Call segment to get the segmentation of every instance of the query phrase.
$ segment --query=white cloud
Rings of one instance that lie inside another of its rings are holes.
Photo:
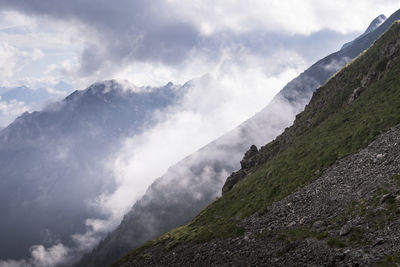
[[[60,264],[65,264],[71,260],[70,255],[71,249],[59,243],[47,248],[41,245],[35,245],[30,248],[31,257],[26,260],[19,260],[21,261],[12,260],[0,261],[0,267],[51,267],[56,266]]]
[[[33,264],[33,266],[50,267],[55,266],[66,261],[69,250],[68,248],[59,243],[49,248],[45,248],[44,246],[40,245],[38,245],[31,247],[31,252]]]
[[[29,107],[23,102],[12,100],[8,102],[4,101],[2,101],[0,96],[0,126],[6,126],[11,122],[18,116],[24,112],[29,110]]]
[[[333,71],[340,69],[340,67],[345,65],[351,61],[351,59],[347,57],[343,57],[345,58],[341,58],[338,62],[338,60],[332,60],[332,62],[330,62],[330,64],[324,66],[324,68],[328,70]]]
[[[29,54],[32,60],[35,61],[43,57],[44,56],[43,51],[37,48],[33,48],[31,53]]]
[[[28,64],[38,60],[44,56],[43,52],[39,49],[35,48],[29,49],[20,49],[14,46],[9,43],[4,41],[0,37],[0,60],[2,63],[0,66],[0,85],[7,86],[13,83],[13,78],[15,74],[19,72]]]
[[[0,40],[5,40],[17,47],[23,49],[29,49],[36,48],[41,50],[50,49],[54,51],[66,50],[70,51],[82,45],[82,33],[86,37],[90,37],[91,33],[84,25],[70,21],[66,21],[50,19],[42,16],[34,16],[16,11],[1,11],[0,22]]]
[[[51,75],[46,75],[48,76],[34,77],[25,77],[21,79],[20,79],[12,86],[18,86],[18,84],[22,84],[33,89],[35,89],[43,87],[47,87],[56,85],[59,80],[55,77]]]
[[[66,76],[72,75],[73,71],[72,65],[70,60],[66,60],[62,63],[61,68],[61,73],[65,75]]]
[[[44,74],[48,74],[47,75],[53,72],[57,69],[57,65],[55,64],[50,64],[49,66],[48,64],[46,71],[45,70]]]
[[[342,33],[347,33],[355,31],[359,32],[365,29],[367,24],[375,17],[381,13],[390,14],[399,8],[399,0],[388,0],[384,1],[372,0],[363,1],[351,0],[326,1],[316,0],[306,0],[302,1],[292,0],[281,1],[277,0],[266,1],[260,0],[239,1],[223,0],[219,1],[205,0],[184,1],[174,0],[167,1],[176,11],[174,14],[180,17],[184,20],[195,24],[200,29],[203,34],[209,35],[219,31],[230,30],[234,32],[241,32],[259,30],[270,32],[284,33],[289,34],[309,34],[324,29],[328,29]]]
[[[5,63],[0,65],[0,85],[7,86],[30,85],[24,82],[31,80],[42,80],[51,78],[59,80],[68,80],[68,78],[76,78],[71,75],[71,63],[69,67],[67,62],[75,60],[86,38],[90,38],[90,31],[84,25],[76,23],[72,21],[64,21],[49,19],[45,17],[28,15],[15,11],[0,11],[0,60]]]
[[[3,62],[0,66],[0,81],[8,78],[12,76],[14,72],[18,70],[20,67],[18,64],[20,51],[16,48],[5,42],[0,42],[0,62]]]
[[[26,261],[24,260],[18,261],[14,260],[10,260],[2,261],[0,259],[0,267],[34,267]]]
[[[93,3],[84,4],[72,1],[64,5],[62,11],[51,3],[30,4],[29,2],[15,5],[14,12],[4,8],[0,22],[0,42],[5,40],[20,51],[34,47],[43,52],[40,64],[31,64],[31,68],[22,72],[24,77],[33,77],[28,71],[41,64],[42,75],[46,77],[47,65],[58,64],[57,72],[51,73],[61,79],[66,79],[74,83],[75,87],[83,88],[98,80],[118,78],[128,79],[139,85],[159,85],[171,81],[178,83],[208,73],[210,68],[215,68],[217,63],[214,58],[219,56],[215,54],[240,43],[260,57],[268,57],[268,51],[257,51],[259,45],[271,50],[277,47],[270,46],[276,36],[291,36],[306,35],[323,30],[330,30],[345,34],[353,32],[362,32],[373,18],[382,13],[389,15],[399,7],[399,0],[368,0],[364,1],[348,0],[329,1],[309,0],[302,1],[290,0],[283,1],[241,0],[237,1],[225,0],[218,1],[204,0],[181,1],[173,0],[162,0],[150,3],[138,1],[137,8],[148,14],[148,21],[124,12],[137,5],[129,2],[121,2],[121,5],[110,10],[107,2],[99,2],[95,13],[91,7]],[[246,34],[257,33],[265,41],[251,40]],[[161,16],[150,5],[157,5],[168,11]],[[218,40],[220,34],[232,40],[228,42]],[[176,54],[176,62],[171,64],[171,56]],[[180,24],[178,28],[162,28]],[[1,31],[1,29],[15,29],[16,31]],[[187,30],[181,37],[181,30]],[[141,43],[144,39],[151,43]],[[182,49],[173,48],[182,45]],[[288,42],[296,43],[296,39]],[[172,34],[167,32],[172,29]]]
[[[20,29],[31,30],[35,29],[37,27],[36,20],[32,17],[24,15],[19,12],[13,11],[10,11],[6,12],[2,12],[2,16],[0,16],[0,30]]]

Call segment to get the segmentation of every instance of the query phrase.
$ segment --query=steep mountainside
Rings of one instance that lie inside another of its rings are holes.
[[[113,81],[94,84],[84,91],[76,91],[63,100],[39,112],[25,113],[0,132],[0,215],[0,259],[17,259],[29,256],[29,247],[38,244],[50,246],[58,242],[71,243],[70,235],[85,231],[85,218],[101,218],[102,214],[89,206],[89,201],[101,194],[113,190],[114,186],[111,176],[104,167],[105,162],[113,151],[117,150],[123,138],[141,132],[143,127],[152,126],[151,114],[156,110],[162,110],[177,101],[182,91],[171,84],[161,88],[154,88],[145,92],[138,93],[130,90],[124,90],[123,86]]]
[[[169,169],[168,172],[151,185],[142,199],[138,201],[124,218],[120,226],[113,232],[91,253],[85,256],[79,266],[106,266],[140,244],[165,232],[188,222],[203,208],[220,194],[220,190],[227,176],[234,171],[240,168],[240,161],[245,151],[253,144],[259,146],[273,139],[292,123],[296,114],[302,110],[316,89],[323,84],[338,70],[372,44],[396,19],[400,19],[400,11],[397,11],[380,26],[373,31],[365,34],[343,49],[326,57],[313,65],[303,73],[286,85],[276,97],[260,112],[238,127],[177,164]]]
[[[267,264],[278,266],[313,264],[318,265],[326,264],[335,265],[355,264],[368,265],[381,262],[398,261],[400,233],[398,228],[399,198],[400,151],[399,147],[400,115],[400,23],[396,22],[372,47],[335,75],[323,86],[317,90],[303,112],[297,116],[294,124],[273,141],[248,155],[241,170],[243,177],[219,198],[200,213],[189,223],[147,243],[118,262],[114,266],[185,266],[193,264],[202,265],[258,265]]]

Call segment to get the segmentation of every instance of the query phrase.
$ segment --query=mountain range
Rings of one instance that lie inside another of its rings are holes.
[[[17,259],[29,257],[31,246],[39,244],[50,246],[60,242],[67,245],[74,244],[71,235],[86,231],[85,219],[90,218],[104,218],[104,214],[90,206],[90,201],[101,195],[114,190],[115,186],[112,174],[105,166],[109,157],[118,150],[125,137],[140,133],[157,122],[156,118],[152,117],[153,112],[162,111],[179,100],[183,96],[186,89],[170,83],[159,88],[131,88],[114,81],[107,81],[97,83],[82,91],[75,91],[63,100],[47,106],[44,110],[37,112],[26,112],[5,128],[0,131],[0,195],[0,212],[2,216],[0,223],[0,259]]]

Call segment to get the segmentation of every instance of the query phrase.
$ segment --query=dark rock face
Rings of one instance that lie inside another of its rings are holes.
[[[244,157],[240,163],[242,169],[248,169],[254,166],[255,163],[252,160],[253,157],[257,154],[258,150],[256,146],[254,145],[252,145],[249,150],[245,153]]]
[[[394,200],[400,196],[399,176],[400,172],[400,124],[380,136],[366,148],[357,153],[338,161],[326,170],[317,180],[269,207],[265,214],[256,214],[243,220],[241,224],[245,229],[245,234],[240,237],[217,240],[201,244],[188,243],[166,251],[161,243],[144,251],[120,266],[284,266],[371,266],[384,260],[386,255],[398,255],[400,251],[400,205]],[[376,161],[377,155],[387,155],[380,161]]]
[[[227,179],[225,183],[222,188],[222,194],[224,194],[233,188],[234,185],[243,179],[248,175],[250,169],[256,165],[256,161],[254,161],[255,156],[257,155],[258,151],[257,147],[254,145],[252,145],[249,150],[245,153],[244,158],[240,161],[241,167],[240,171],[234,172],[227,178]]]

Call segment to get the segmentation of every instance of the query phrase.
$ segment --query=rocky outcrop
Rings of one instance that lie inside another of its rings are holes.
[[[227,179],[225,183],[222,188],[222,194],[224,194],[233,188],[233,186],[246,177],[250,172],[251,168],[255,166],[256,164],[255,158],[258,152],[258,148],[254,145],[252,145],[248,151],[245,154],[243,158],[240,162],[241,166],[241,168],[238,172],[233,172]]]

